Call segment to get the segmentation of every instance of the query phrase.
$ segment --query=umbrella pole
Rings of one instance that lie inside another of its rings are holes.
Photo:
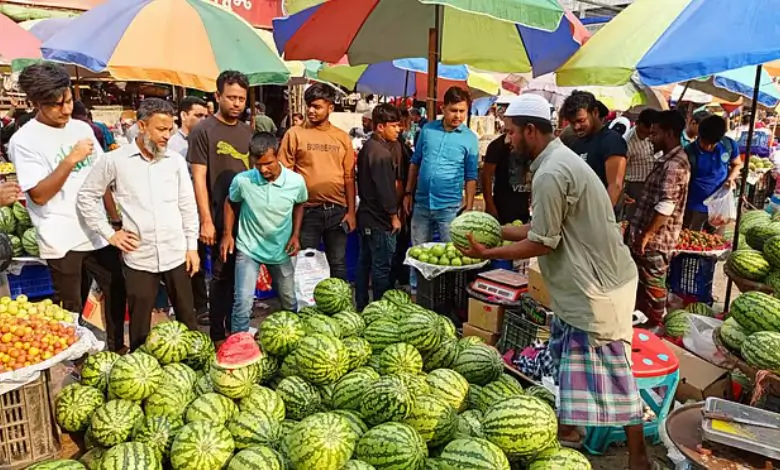
[[[408,90],[409,70],[405,71],[405,78],[403,95],[403,99],[402,103],[400,107],[401,109],[405,109],[406,107],[406,102],[408,95]]]
[[[441,6],[435,4],[434,9],[434,27],[429,29],[428,60],[427,112],[429,120],[436,120],[436,105],[438,93],[437,87],[438,81],[438,65],[440,57],[440,40],[439,36],[441,32],[440,24]]]
[[[74,67],[75,76],[74,85],[74,92],[73,92],[75,100],[79,101],[81,100],[79,82],[79,74],[78,67]]]
[[[256,91],[256,87],[250,85],[249,92],[249,102],[251,122],[254,127],[255,111]]]
[[[756,66],[756,73],[752,100],[751,109],[751,119],[749,125],[745,155],[745,160],[742,173],[741,184],[739,195],[737,202],[737,218],[735,222],[735,227],[732,248],[736,248],[740,237],[739,228],[741,217],[741,211],[747,187],[747,180],[749,173],[749,161],[751,153],[751,149],[755,126],[757,106],[761,81],[762,65]],[[728,312],[731,298],[732,281],[729,277],[726,290],[724,311]]]
[[[686,93],[689,89],[690,81],[687,81],[684,86],[683,90],[678,98],[676,108],[679,108],[681,103],[682,103]]]

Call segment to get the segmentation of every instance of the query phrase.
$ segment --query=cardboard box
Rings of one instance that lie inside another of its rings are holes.
[[[469,323],[464,323],[463,326],[462,333],[464,337],[469,336],[476,336],[482,338],[486,344],[493,346],[496,345],[500,337],[500,333],[495,333],[481,329],[472,325]]]
[[[731,395],[731,379],[728,371],[713,364],[676,345],[664,340],[664,344],[674,353],[679,362],[680,381],[675,396],[676,400],[682,403],[692,400],[701,401],[709,397],[715,397],[729,399]]]
[[[534,264],[528,267],[528,293],[530,297],[545,307],[551,308],[551,297],[549,293],[545,282],[540,271],[538,264]]]
[[[468,309],[468,323],[473,326],[489,332],[500,334],[503,330],[504,307],[499,305],[484,302],[474,298],[469,298]]]

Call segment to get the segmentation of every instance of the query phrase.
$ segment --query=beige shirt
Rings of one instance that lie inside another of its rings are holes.
[[[632,323],[638,272],[628,250],[622,240],[607,191],[597,176],[584,160],[556,138],[532,163],[532,205],[533,217],[528,239],[551,248],[553,252],[539,258],[540,269],[550,292],[554,311],[563,321],[590,334],[591,344],[595,346],[618,340],[630,342],[633,334]]]

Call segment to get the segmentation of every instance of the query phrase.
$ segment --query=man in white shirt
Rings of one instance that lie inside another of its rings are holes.
[[[138,112],[139,134],[135,141],[104,156],[87,178],[78,195],[78,211],[86,224],[123,252],[128,304],[130,315],[130,348],[135,349],[143,344],[150,329],[151,315],[160,281],[164,282],[178,319],[192,329],[196,328],[190,277],[198,271],[200,262],[197,251],[199,224],[193,189],[185,158],[166,147],[173,129],[174,109],[170,103],[156,98],[148,98],[141,103]],[[115,186],[116,199],[122,210],[122,230],[115,231],[101,214],[101,197],[110,186]]]
[[[100,234],[90,229],[79,219],[76,208],[77,194],[93,166],[102,159],[102,151],[90,126],[81,121],[71,119],[73,100],[69,75],[63,67],[49,63],[30,65],[22,71],[17,82],[37,109],[37,116],[15,133],[9,144],[9,154],[16,167],[18,181],[27,199],[27,207],[37,232],[41,258],[46,260],[52,277],[56,298],[69,311],[82,312],[85,300],[82,293],[82,275],[85,271],[94,279],[105,294],[107,345],[110,350],[118,351],[124,347],[125,291],[119,252],[108,244]],[[107,226],[111,227],[103,202],[103,197],[115,219],[116,209],[109,194],[104,190],[98,197],[97,212]]]

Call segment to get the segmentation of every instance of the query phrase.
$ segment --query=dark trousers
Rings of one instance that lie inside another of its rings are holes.
[[[158,273],[136,270],[124,264],[124,271],[127,284],[127,297],[130,316],[130,348],[134,350],[143,345],[150,330],[151,317],[161,280],[164,283],[176,315],[177,319],[193,330],[197,329],[194,312],[191,280],[186,271],[185,263],[168,271]]]
[[[708,213],[706,212],[695,211],[690,209],[685,212],[684,216],[683,227],[695,231],[706,231],[713,234],[715,231],[708,221]]]
[[[341,227],[341,223],[346,213],[346,207],[331,204],[305,207],[300,237],[300,242],[303,249],[318,249],[321,240],[324,240],[325,252],[330,268],[331,277],[347,280],[346,258],[347,234]]]
[[[624,202],[624,220],[631,220],[639,203],[643,199],[644,191],[645,182],[625,182],[624,194],[635,201],[629,205]]]
[[[210,305],[209,306],[210,334],[212,341],[220,341],[225,339],[231,330],[231,319],[234,295],[235,277],[235,253],[227,255],[227,260],[223,263],[218,250],[222,239],[218,239],[211,250],[212,269],[209,294]],[[217,232],[221,236],[222,230]],[[233,230],[236,235],[237,230]]]
[[[384,293],[392,288],[390,275],[396,248],[396,236],[388,231],[365,228],[360,231],[360,248],[357,275],[355,284],[356,290],[356,303],[359,312],[369,303],[368,281],[370,273],[374,301],[380,299]]]
[[[397,285],[409,285],[410,281],[410,268],[404,264],[406,253],[411,244],[411,218],[408,218],[402,228],[396,235],[396,247],[390,277],[390,284],[393,288]]]
[[[200,265],[200,269],[191,279],[195,313],[199,315],[208,312],[208,291],[206,283],[206,272],[205,268],[206,250],[206,245],[198,241],[198,253],[201,261]]]
[[[60,303],[68,311],[82,313],[86,299],[84,295],[84,278],[85,272],[94,279],[104,294],[104,305],[106,325],[107,346],[110,351],[118,351],[124,347],[124,323],[126,304],[125,280],[122,273],[121,253],[118,249],[110,246],[98,250],[82,252],[70,251],[63,258],[47,260],[55,291],[55,301]]]

